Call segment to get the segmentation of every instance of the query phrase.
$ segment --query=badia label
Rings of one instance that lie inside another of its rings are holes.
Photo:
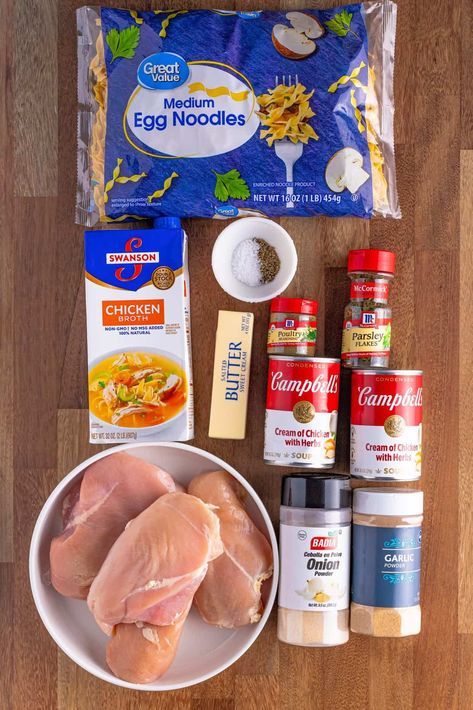
[[[302,527],[280,524],[280,533],[281,572],[279,590],[279,606],[295,610],[308,611],[348,609],[349,604],[350,542],[350,526],[316,527]]]

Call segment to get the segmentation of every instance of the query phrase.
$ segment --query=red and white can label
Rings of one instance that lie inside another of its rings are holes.
[[[290,466],[329,467],[334,465],[340,378],[340,362],[321,359],[297,359],[271,357],[269,363],[265,431],[264,458],[266,462]]]
[[[398,371],[391,373],[358,371],[354,370],[352,374],[350,472],[352,476],[370,479],[403,480],[415,480],[421,476],[422,444],[421,440],[422,420],[422,374]]]

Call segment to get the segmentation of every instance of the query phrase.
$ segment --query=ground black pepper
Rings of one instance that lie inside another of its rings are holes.
[[[281,263],[275,248],[263,239],[257,238],[256,241],[258,245],[258,257],[260,265],[261,277],[261,282],[264,284],[272,282],[277,275],[280,269]]]

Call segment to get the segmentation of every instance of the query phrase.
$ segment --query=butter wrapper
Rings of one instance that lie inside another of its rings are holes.
[[[219,311],[214,362],[212,393],[209,432],[209,436],[213,438],[232,439],[245,439],[246,422],[250,376],[251,355],[254,315],[248,312]]]

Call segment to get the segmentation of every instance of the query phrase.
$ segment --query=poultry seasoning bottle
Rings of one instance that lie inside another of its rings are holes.
[[[348,275],[351,280],[350,293],[350,300],[344,311],[344,317],[342,339],[342,364],[346,367],[388,367],[389,363],[391,335],[391,310],[388,306],[389,286],[394,275],[395,263],[395,254],[388,251],[370,249],[350,250],[348,258]]]
[[[280,570],[278,612],[278,639],[289,644],[312,647],[327,647],[347,643],[349,636],[349,585],[350,563],[351,491],[349,476],[338,476],[302,475],[283,476],[280,516]]]
[[[357,488],[353,495],[353,529],[351,599],[351,631],[358,633],[380,637],[400,637],[419,634],[421,626],[420,588],[421,528],[423,513],[423,492],[411,489],[386,487],[382,488]]]
[[[277,297],[272,300],[271,304],[270,321],[268,330],[267,347],[268,355],[273,355],[311,357],[315,356],[317,332],[317,322],[318,302],[310,299]]]

